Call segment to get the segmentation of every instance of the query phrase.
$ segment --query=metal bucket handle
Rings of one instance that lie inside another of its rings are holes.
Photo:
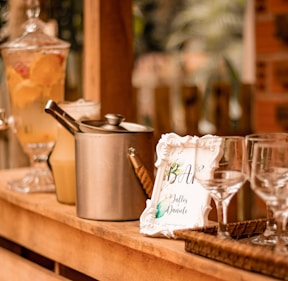
[[[145,193],[148,198],[151,198],[154,184],[147,170],[140,160],[139,156],[136,153],[136,149],[133,147],[129,147],[128,150],[128,155],[131,163],[133,167],[137,177],[138,178]]]

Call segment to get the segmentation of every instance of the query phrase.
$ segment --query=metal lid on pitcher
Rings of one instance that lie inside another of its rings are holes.
[[[83,121],[80,123],[80,127],[81,131],[85,132],[98,133],[127,133],[148,132],[153,132],[153,128],[134,123],[126,122],[124,122],[125,119],[123,115],[119,114],[114,114],[110,113],[105,115],[106,120],[91,120]]]

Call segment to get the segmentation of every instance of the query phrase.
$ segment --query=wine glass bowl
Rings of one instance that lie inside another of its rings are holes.
[[[196,177],[201,184],[209,191],[211,196],[217,200],[224,200],[228,199],[230,200],[233,195],[238,191],[242,183],[243,176],[240,172],[234,171],[229,171],[215,170],[213,174],[213,179],[204,179],[198,178]]]
[[[248,179],[250,178],[251,170],[251,166],[253,154],[253,149],[256,143],[261,142],[271,142],[269,143],[278,142],[288,142],[288,133],[281,133],[274,132],[270,133],[257,133],[246,135],[245,138],[246,155],[248,163],[248,165],[246,171]]]
[[[217,237],[225,239],[230,239],[231,237],[228,231],[227,222],[227,209],[231,199],[238,191],[245,181],[246,179],[244,171],[245,167],[244,149],[244,138],[236,136],[224,136],[220,137],[216,136],[205,136],[198,139],[197,144],[195,162],[195,178],[209,193],[215,202],[217,210],[218,226]]]

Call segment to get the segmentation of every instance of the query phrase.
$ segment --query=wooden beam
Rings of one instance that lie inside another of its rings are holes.
[[[126,117],[126,121],[134,118],[132,112],[132,83],[131,79],[133,64],[133,39],[132,16],[132,0],[126,0],[116,1],[114,0],[84,0],[84,60],[84,98],[99,101],[101,104],[101,116],[109,112],[122,114]]]
[[[100,0],[84,0],[84,44],[83,55],[84,59],[83,80],[83,98],[88,99],[94,100],[100,102],[100,45],[99,41],[100,35],[100,30],[99,26],[100,18]]]

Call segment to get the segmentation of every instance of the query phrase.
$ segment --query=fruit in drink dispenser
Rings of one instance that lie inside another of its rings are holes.
[[[47,97],[57,101],[63,100],[63,93],[64,89],[61,91],[64,85],[65,63],[63,56],[56,54],[38,53],[34,55],[30,66],[21,62],[13,64],[7,66],[6,73],[8,88],[13,105],[17,107],[23,107],[37,99],[39,99]],[[11,54],[12,56],[17,54]]]
[[[64,91],[66,59],[66,53],[54,52],[30,52],[32,51],[20,52],[15,51],[6,53],[6,76],[8,89],[11,101],[12,111],[14,116],[21,116],[21,119],[16,120],[17,134],[22,144],[34,142],[48,142],[54,140],[56,132],[52,126],[56,127],[54,123],[44,112],[45,103],[51,98],[57,102],[64,100]],[[47,129],[51,126],[51,133],[47,133]],[[46,127],[44,135],[42,128]]]

